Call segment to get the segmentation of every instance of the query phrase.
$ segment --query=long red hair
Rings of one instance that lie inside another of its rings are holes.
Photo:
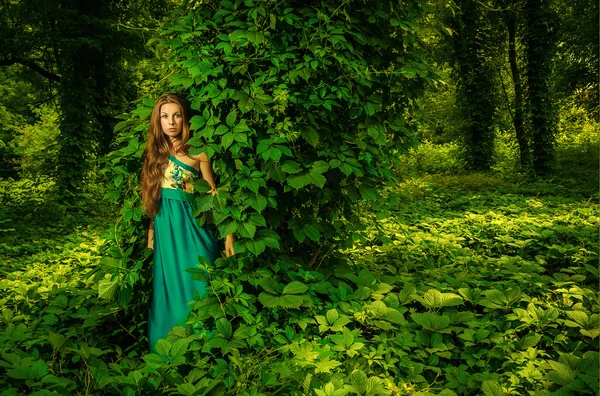
[[[181,133],[177,138],[180,142],[179,146],[186,154],[189,150],[189,146],[186,144],[190,137],[189,120],[189,112],[185,101],[177,95],[168,93],[160,96],[156,101],[153,108],[149,128],[148,141],[143,154],[143,166],[141,176],[141,195],[144,211],[151,219],[158,213],[161,194],[161,185],[165,166],[167,162],[168,155],[173,151],[173,145],[168,136],[164,134],[161,126],[160,111],[163,104],[174,103],[179,105],[182,117],[183,124]]]

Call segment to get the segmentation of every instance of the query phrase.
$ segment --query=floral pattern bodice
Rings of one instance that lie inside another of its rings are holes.
[[[162,188],[177,189],[181,189],[185,192],[190,193],[194,192],[193,184],[200,173],[195,168],[182,162],[173,156],[169,155],[167,164],[161,186]]]

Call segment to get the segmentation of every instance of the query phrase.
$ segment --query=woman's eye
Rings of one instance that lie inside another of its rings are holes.
[[[164,114],[160,117],[164,118],[167,118],[167,115]]]
[[[176,114],[175,117],[177,118],[181,118],[181,115],[180,114]]]

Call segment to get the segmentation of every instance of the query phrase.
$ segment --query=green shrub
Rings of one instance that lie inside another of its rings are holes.
[[[507,175],[515,174],[520,172],[519,146],[513,131],[504,131],[496,131],[496,138],[494,144],[494,160],[491,169],[492,171]]]
[[[48,176],[54,174],[55,161],[57,161],[58,150],[59,120],[60,114],[52,107],[47,105],[43,105],[38,108],[32,110],[38,119],[37,123],[30,125],[24,125],[20,130],[19,136],[15,141],[15,154],[19,155],[20,169],[20,174],[24,177],[34,179],[41,176]]]
[[[570,171],[574,169],[580,169],[584,168],[597,171],[600,163],[600,133],[598,121],[593,119],[589,113],[584,109],[570,102],[561,106],[559,113],[559,120],[557,124],[557,165],[561,171]]]
[[[377,187],[391,178],[399,153],[414,144],[414,127],[402,114],[410,114],[411,103],[431,74],[423,59],[415,29],[429,7],[426,3],[355,2],[231,1],[206,2],[167,25],[163,34],[174,72],[169,78],[169,89],[186,93],[196,114],[191,120],[193,154],[203,151],[212,159],[213,168],[222,181],[217,196],[202,194],[196,201],[201,224],[204,212],[212,211],[221,236],[236,233],[236,258],[217,260],[212,268],[203,263],[195,275],[202,280],[205,268],[211,275],[211,296],[195,303],[189,320],[190,328],[174,330],[171,339],[158,345],[159,355],[146,355],[147,365],[158,368],[165,359],[203,370],[185,381],[198,390],[215,386],[218,394],[256,394],[278,390],[285,393],[312,392],[313,387],[327,393],[357,381],[364,388],[366,379],[373,394],[387,394],[378,371],[353,364],[338,368],[342,356],[355,356],[342,347],[348,342],[335,337],[338,348],[333,350],[328,333],[341,332],[359,343],[359,331],[348,325],[348,313],[336,310],[330,293],[344,286],[344,274],[334,272],[348,260],[338,250],[366,237],[359,211],[365,199],[375,208],[384,202]],[[145,139],[145,124],[154,101],[146,99],[118,126],[125,146],[108,156],[105,171],[114,175],[107,198],[124,203],[120,219],[111,232],[105,254],[111,257],[97,274],[101,297],[115,299],[142,318],[148,295],[143,219],[139,203],[137,175]],[[215,332],[209,340],[191,332],[191,325]],[[175,382],[180,392],[193,392],[180,375]],[[205,192],[205,182],[199,181],[195,188]],[[321,321],[321,330],[311,324]]]
[[[454,142],[442,144],[435,144],[426,140],[420,144],[416,149],[411,149],[402,157],[398,166],[397,171],[400,176],[407,177],[428,174],[457,174],[462,172],[465,168],[465,163],[461,153],[460,145]]]

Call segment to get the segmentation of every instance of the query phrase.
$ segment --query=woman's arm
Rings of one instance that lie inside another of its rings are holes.
[[[149,226],[148,233],[148,240],[147,247],[151,249],[155,248],[154,247],[154,219],[152,219]]]
[[[200,162],[200,169],[203,179],[207,181],[212,188],[211,192],[213,196],[217,194],[216,186],[214,180],[214,175],[211,164],[209,159],[204,152],[193,158],[196,159]],[[225,253],[227,257],[235,255],[235,252],[233,246],[234,239],[234,235],[231,234],[226,237],[225,244]]]
[[[214,196],[217,191],[214,179],[214,175],[211,164],[209,159],[205,153],[200,153],[199,155],[191,158],[197,159],[200,163],[200,169],[203,179],[207,181],[212,188],[211,192]]]
[[[226,237],[225,245],[225,249],[226,257],[231,257],[229,256],[235,255],[234,247],[233,246],[234,238],[234,234],[232,233]]]

